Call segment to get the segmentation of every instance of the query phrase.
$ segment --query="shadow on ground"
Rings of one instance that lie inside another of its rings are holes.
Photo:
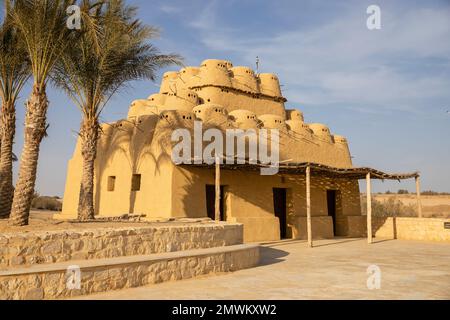
[[[263,266],[275,264],[286,260],[282,259],[290,254],[289,253],[285,251],[268,247],[261,246],[260,249],[260,254],[261,258],[260,261],[259,266]]]
[[[330,239],[331,241],[336,240],[335,242],[330,242],[319,244],[313,242],[313,247],[322,247],[326,246],[337,245],[350,242],[361,241],[365,239],[359,238],[352,238],[350,239],[346,238],[342,238],[336,237],[332,239]]]

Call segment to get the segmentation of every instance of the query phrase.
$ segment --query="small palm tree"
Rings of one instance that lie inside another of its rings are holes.
[[[10,213],[13,196],[12,175],[12,163],[16,158],[12,151],[15,132],[16,111],[15,106],[18,96],[30,75],[29,71],[29,61],[22,43],[19,40],[17,30],[12,23],[9,15],[11,8],[11,0],[5,1],[5,17],[0,29],[0,97],[2,102],[0,126],[0,218],[8,217]]]
[[[111,97],[131,81],[142,79],[154,80],[156,72],[159,68],[172,64],[180,64],[181,57],[173,54],[167,55],[160,54],[156,48],[147,42],[157,34],[157,29],[143,25],[136,17],[136,7],[126,6],[122,0],[111,0],[100,3],[92,4],[90,0],[86,0],[82,2],[82,36],[72,49],[67,51],[55,70],[54,80],[57,85],[64,89],[82,113],[82,119],[79,134],[82,142],[81,149],[83,161],[83,169],[80,190],[78,209],[78,219],[83,220],[94,219],[94,205],[93,201],[94,183],[94,164],[97,152],[97,145],[100,130],[99,117]]]
[[[33,85],[31,94],[26,104],[26,109],[24,135],[24,144],[22,152],[18,178],[15,189],[10,219],[10,224],[19,226],[28,224],[30,207],[34,191],[40,144],[46,133],[47,128],[46,115],[49,103],[47,98],[46,89],[50,74],[55,64],[61,57],[70,45],[74,43],[73,39],[78,33],[74,30],[69,29],[66,24],[67,16],[66,11],[69,6],[74,4],[75,0],[13,0],[14,5],[10,12],[11,20],[18,32],[19,37],[24,44],[31,66],[31,72],[33,79]]]

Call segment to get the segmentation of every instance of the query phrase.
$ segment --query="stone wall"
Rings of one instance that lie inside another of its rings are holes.
[[[444,229],[444,223],[446,222],[450,223],[450,219],[425,218],[409,217],[398,217],[394,218],[390,217],[372,217],[372,231],[374,236],[378,238],[384,238],[408,240],[431,241],[437,241],[450,242],[450,229]],[[348,237],[367,237],[367,217],[365,216],[348,216],[345,225],[346,232]]]
[[[227,246],[243,243],[243,224],[218,224],[208,223],[177,226],[152,226],[117,228],[102,228],[90,230],[48,231],[7,234],[0,234],[0,268],[59,262],[73,260],[96,259],[167,252],[194,249]]]
[[[406,240],[439,241],[450,242],[450,229],[444,229],[444,222],[450,222],[450,219],[421,218],[409,217],[386,218],[376,217],[372,217],[372,223],[373,233],[375,237],[384,238],[393,238]],[[344,216],[339,225],[337,226],[341,228],[340,234],[344,234],[348,237],[367,237],[367,216]],[[333,233],[331,217],[323,216],[325,217],[312,217],[312,230],[313,238],[333,238]],[[300,233],[295,233],[293,238],[306,239],[306,218],[301,218],[297,221],[300,227],[296,228],[303,231]]]
[[[444,229],[444,222],[450,223],[450,219],[423,218],[405,217],[400,217],[394,218],[390,217],[388,218],[377,218],[373,219],[373,231],[376,237],[393,238],[407,240],[436,241],[450,242],[450,229]]]
[[[11,299],[19,299],[34,300],[63,298],[140,286],[174,280],[186,279],[202,275],[228,272],[256,266],[259,261],[259,245],[237,245],[227,247],[203,249],[169,253],[157,254],[150,256],[134,256],[79,262],[81,278],[79,289],[70,289],[67,285],[68,279],[66,271],[71,262],[66,262],[47,265],[37,265],[27,268],[17,268],[10,271],[0,271],[0,300]]]

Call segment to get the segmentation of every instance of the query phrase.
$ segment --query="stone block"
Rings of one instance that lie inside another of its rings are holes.
[[[24,299],[27,300],[42,300],[44,297],[44,292],[43,288],[34,288],[27,290]]]
[[[25,262],[25,258],[22,256],[16,256],[11,258],[11,264],[12,266],[16,266],[23,265]]]
[[[43,245],[41,250],[43,255],[53,255],[58,254],[62,252],[62,243],[60,242],[53,241]]]

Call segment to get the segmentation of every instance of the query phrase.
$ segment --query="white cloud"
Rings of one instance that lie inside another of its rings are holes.
[[[256,56],[260,56],[263,72],[277,72],[285,86],[285,94],[289,100],[300,103],[313,104],[324,104],[361,105],[412,110],[423,107],[427,100],[434,99],[450,100],[450,57],[450,12],[449,8],[433,9],[411,8],[407,10],[396,8],[382,9],[382,31],[369,31],[366,27],[366,16],[364,11],[355,10],[351,11],[315,28],[299,29],[290,31],[280,30],[274,36],[262,29],[258,38],[242,35],[245,30],[234,30],[224,23],[220,24],[217,4],[214,2],[205,8],[201,19],[189,25],[198,31],[203,45],[212,50],[231,54],[241,57],[248,65],[253,65]],[[434,69],[428,67],[429,60],[438,61],[439,67]]]
[[[164,13],[169,14],[173,14],[182,12],[182,8],[180,6],[176,6],[165,4],[163,5],[161,5],[159,9]]]

